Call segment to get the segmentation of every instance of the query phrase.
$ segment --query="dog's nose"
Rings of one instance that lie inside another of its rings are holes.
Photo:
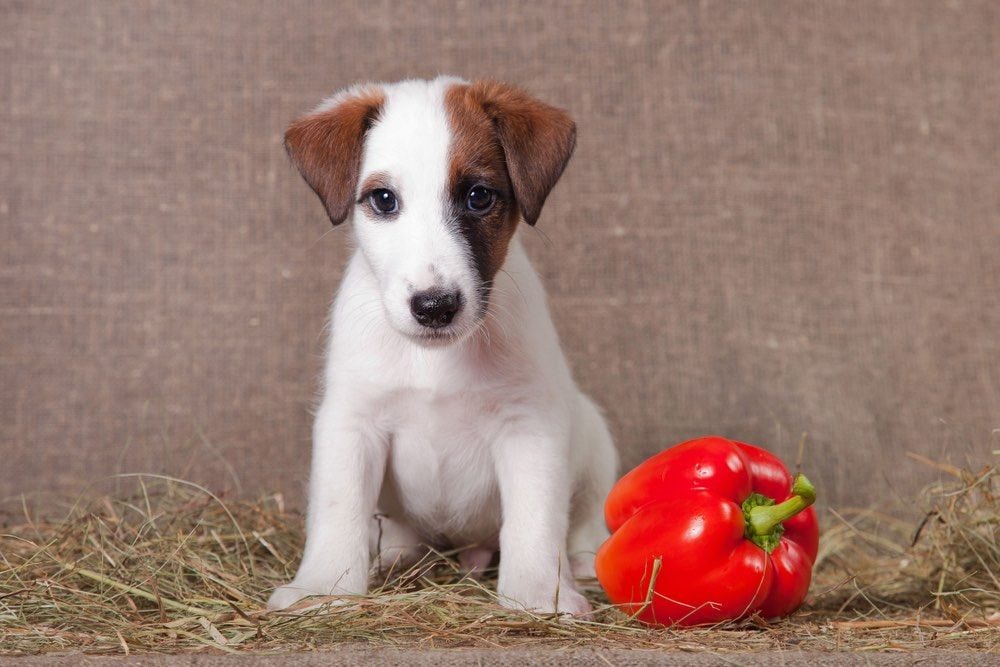
[[[451,322],[461,306],[461,300],[459,292],[447,292],[440,290],[430,290],[415,294],[410,301],[411,312],[418,323],[429,328],[442,328]]]

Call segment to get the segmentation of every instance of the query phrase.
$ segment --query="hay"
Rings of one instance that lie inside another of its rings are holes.
[[[590,620],[572,622],[505,610],[497,604],[492,582],[462,578],[449,554],[436,554],[395,577],[370,596],[295,613],[263,613],[262,606],[272,588],[290,579],[302,548],[301,517],[287,512],[279,495],[252,502],[221,499],[193,484],[150,475],[132,476],[136,491],[126,497],[100,497],[57,521],[8,517],[0,543],[0,654],[37,654],[75,649],[94,654],[145,652],[225,652],[309,650],[347,641],[402,647],[596,646],[718,652],[774,649],[831,650],[911,650],[929,648],[995,649],[1000,646],[998,512],[994,489],[996,469],[988,467],[977,473],[951,469],[953,483],[935,486],[924,495],[928,516],[914,536],[913,525],[867,510],[834,512],[835,523],[824,533],[812,594],[803,610],[784,622],[768,623],[758,619],[708,629],[656,630],[641,626],[607,604],[595,585],[586,592],[598,610]]]

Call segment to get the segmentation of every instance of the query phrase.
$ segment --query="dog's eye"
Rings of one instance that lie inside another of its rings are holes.
[[[492,207],[496,198],[494,191],[482,185],[477,185],[470,190],[467,196],[466,206],[471,211],[477,213],[484,213]]]
[[[375,212],[383,214],[389,214],[398,211],[398,204],[396,196],[391,190],[380,188],[372,191],[369,197],[369,201]]]

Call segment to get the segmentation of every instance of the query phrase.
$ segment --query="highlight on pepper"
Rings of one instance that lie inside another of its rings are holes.
[[[708,436],[684,442],[654,455],[617,481],[605,502],[605,519],[612,536],[599,548],[595,562],[597,576],[611,602],[645,623],[660,625],[703,625],[744,618],[756,614],[767,619],[784,616],[798,609],[808,591],[818,547],[818,523],[812,506],[817,492],[804,474],[794,477],[775,455],[759,447],[717,436]]]

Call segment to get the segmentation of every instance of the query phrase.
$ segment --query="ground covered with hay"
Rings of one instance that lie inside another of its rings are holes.
[[[28,655],[70,651],[100,654],[211,652],[283,652],[326,648],[343,643],[416,648],[562,647],[635,648],[724,653],[752,650],[857,651],[952,649],[1000,652],[1000,531],[995,466],[972,471],[940,466],[946,481],[929,489],[920,500],[925,511],[923,521],[904,521],[866,509],[829,510],[812,590],[804,608],[789,619],[772,624],[755,618],[724,626],[683,630],[648,629],[608,605],[595,585],[588,594],[597,609],[592,619],[570,622],[508,611],[496,604],[493,582],[464,579],[446,554],[437,554],[405,572],[395,573],[374,595],[294,613],[264,613],[263,605],[272,588],[291,579],[303,542],[301,516],[287,512],[279,496],[248,502],[220,498],[198,486],[153,475],[130,476],[118,481],[134,491],[101,497],[77,506],[61,520],[43,521],[25,511],[0,517],[4,524],[0,538],[0,655]]]

